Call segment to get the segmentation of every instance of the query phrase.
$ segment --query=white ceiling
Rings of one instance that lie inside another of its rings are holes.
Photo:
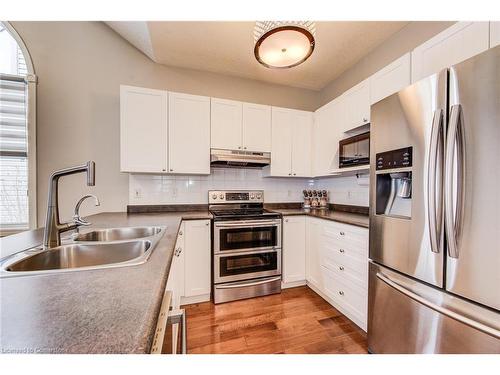
[[[132,44],[156,62],[164,65],[182,67],[253,79],[273,83],[315,90],[320,90],[396,32],[405,26],[408,22],[316,22],[316,45],[312,56],[303,64],[293,68],[282,70],[265,68],[256,61],[253,54],[254,41],[253,36],[254,22],[180,22],[160,21],[158,22],[107,22],[107,24]]]

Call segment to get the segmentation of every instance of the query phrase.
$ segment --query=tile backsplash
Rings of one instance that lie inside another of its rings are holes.
[[[323,189],[330,191],[330,202],[332,203],[368,206],[368,185],[363,185],[366,179],[353,177],[341,177],[314,179],[299,178],[297,179],[262,177],[262,170],[256,169],[229,169],[213,168],[209,176],[133,174],[129,174],[129,204],[206,204],[208,200],[208,190],[230,190],[249,189],[264,190],[265,203],[284,202],[302,202],[302,189]]]

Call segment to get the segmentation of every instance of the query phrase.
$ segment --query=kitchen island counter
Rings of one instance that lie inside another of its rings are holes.
[[[169,272],[178,229],[182,220],[211,219],[209,212],[205,211],[157,213],[102,213],[88,217],[94,228],[134,226],[165,226],[166,230],[147,262],[134,266],[65,272],[31,276],[5,277],[0,279],[1,305],[1,328],[0,339],[2,353],[149,353],[157,319]],[[42,231],[38,230],[1,240],[2,256],[31,247],[38,237],[42,240]]]

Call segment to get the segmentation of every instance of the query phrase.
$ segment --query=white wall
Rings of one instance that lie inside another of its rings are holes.
[[[330,194],[330,203],[345,204],[361,206],[368,206],[368,183],[367,178],[358,179],[354,177],[336,177],[316,179],[263,178],[261,170],[247,169],[212,169],[211,176],[178,176],[131,174],[129,178],[129,204],[207,204],[208,200],[207,190],[253,189],[264,190],[265,203],[290,202],[302,202],[302,189],[320,189],[328,190]],[[365,185],[360,186],[357,182],[361,182]]]

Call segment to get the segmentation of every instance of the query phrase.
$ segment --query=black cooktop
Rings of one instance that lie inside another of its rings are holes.
[[[210,211],[215,218],[233,218],[237,219],[242,218],[246,219],[249,218],[259,218],[280,217],[280,213],[273,212],[262,208],[258,209],[245,208],[239,209],[230,209],[219,208],[215,209],[211,209]]]

